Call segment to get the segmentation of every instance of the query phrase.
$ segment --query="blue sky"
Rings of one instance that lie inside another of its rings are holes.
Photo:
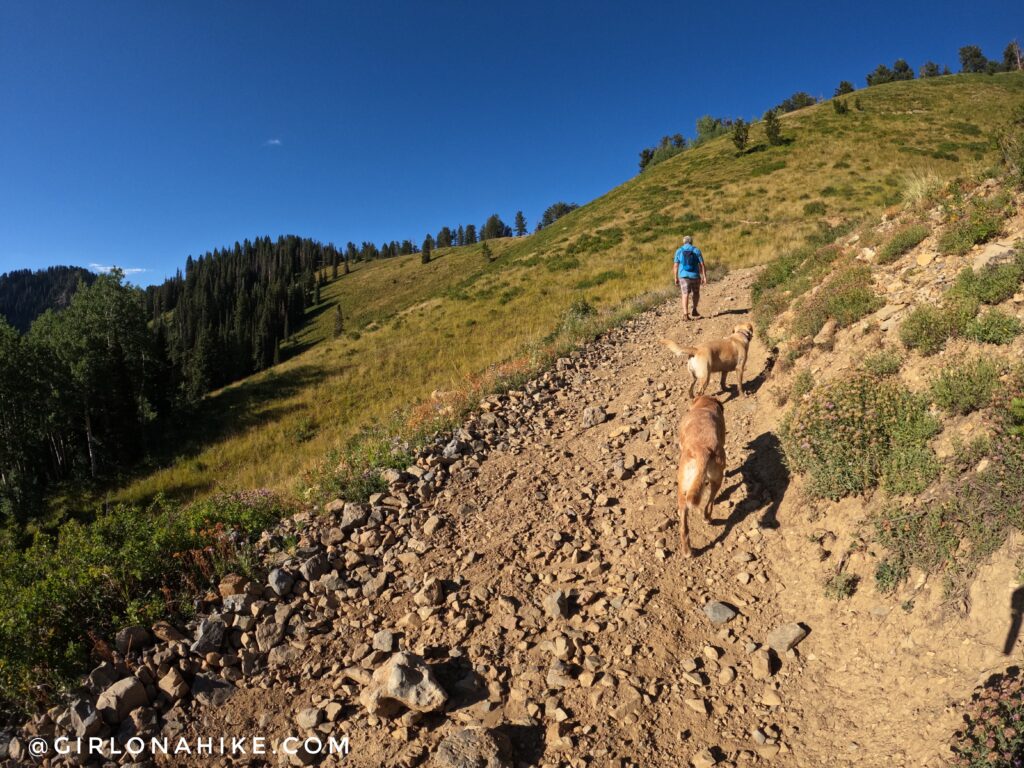
[[[257,235],[292,233],[337,243],[421,238],[447,224],[480,223],[495,211],[509,221],[522,208],[532,228],[545,207],[556,200],[587,202],[635,174],[638,150],[675,131],[690,135],[700,114],[754,117],[797,89],[827,97],[841,78],[862,88],[867,71],[902,56],[916,68],[929,57],[956,70],[958,46],[978,43],[994,59],[1013,35],[1024,36],[1024,6],[1017,0],[991,0],[979,7],[962,2],[699,3],[551,2],[496,4],[473,2],[155,2],[7,0],[0,4],[0,271],[61,263],[124,266],[138,283],[158,282],[184,264],[184,257]]]

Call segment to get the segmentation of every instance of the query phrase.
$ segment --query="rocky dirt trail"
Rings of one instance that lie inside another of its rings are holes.
[[[692,521],[693,559],[679,556],[675,499],[676,423],[688,403],[689,373],[657,340],[665,336],[686,343],[725,336],[747,318],[753,270],[740,270],[709,286],[702,308],[710,318],[685,324],[675,301],[626,322],[518,391],[485,399],[479,412],[404,471],[389,474],[390,491],[365,506],[337,502],[286,521],[264,540],[267,580],[226,579],[202,620],[180,633],[165,625],[119,637],[120,653],[89,676],[88,694],[34,722],[27,733],[182,738],[259,735],[271,742],[290,736],[348,736],[351,751],[346,757],[309,754],[139,757],[138,764],[182,765],[523,766],[932,766],[957,721],[950,702],[969,693],[980,671],[997,662],[1002,617],[964,634],[964,626],[905,612],[866,589],[840,605],[823,597],[822,581],[856,536],[861,510],[836,504],[824,517],[812,516],[786,471],[775,432],[781,414],[771,390],[773,358],[760,339],[753,341],[747,370],[749,398],[726,393],[728,473],[711,522]]]

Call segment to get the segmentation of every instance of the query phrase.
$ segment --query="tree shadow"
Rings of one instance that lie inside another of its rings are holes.
[[[1004,655],[1009,655],[1012,651],[1020,633],[1022,621],[1022,615],[1024,615],[1024,586],[1015,589],[1011,595],[1010,614],[1010,623],[1004,644],[1003,651]]]

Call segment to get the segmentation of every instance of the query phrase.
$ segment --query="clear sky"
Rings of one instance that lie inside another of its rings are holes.
[[[183,265],[186,256],[256,236],[292,233],[337,243],[422,238],[446,224],[480,223],[495,211],[509,223],[520,208],[532,227],[546,206],[558,200],[585,203],[635,174],[638,151],[666,133],[692,134],[699,115],[755,117],[797,89],[828,97],[841,78],[862,88],[867,71],[902,56],[916,68],[929,58],[958,70],[957,47],[977,43],[990,58],[1000,58],[1008,39],[1024,36],[1024,4],[1020,0],[841,2],[536,2],[313,2],[104,0],[4,0],[0,5],[0,271],[57,264],[121,265],[141,284],[157,282]]]

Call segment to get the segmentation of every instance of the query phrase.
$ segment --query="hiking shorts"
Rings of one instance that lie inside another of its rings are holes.
[[[699,278],[694,279],[688,278],[680,278],[680,286],[681,294],[685,296],[685,295],[689,294],[693,296],[694,300],[698,300],[700,295],[700,290],[701,282]]]

